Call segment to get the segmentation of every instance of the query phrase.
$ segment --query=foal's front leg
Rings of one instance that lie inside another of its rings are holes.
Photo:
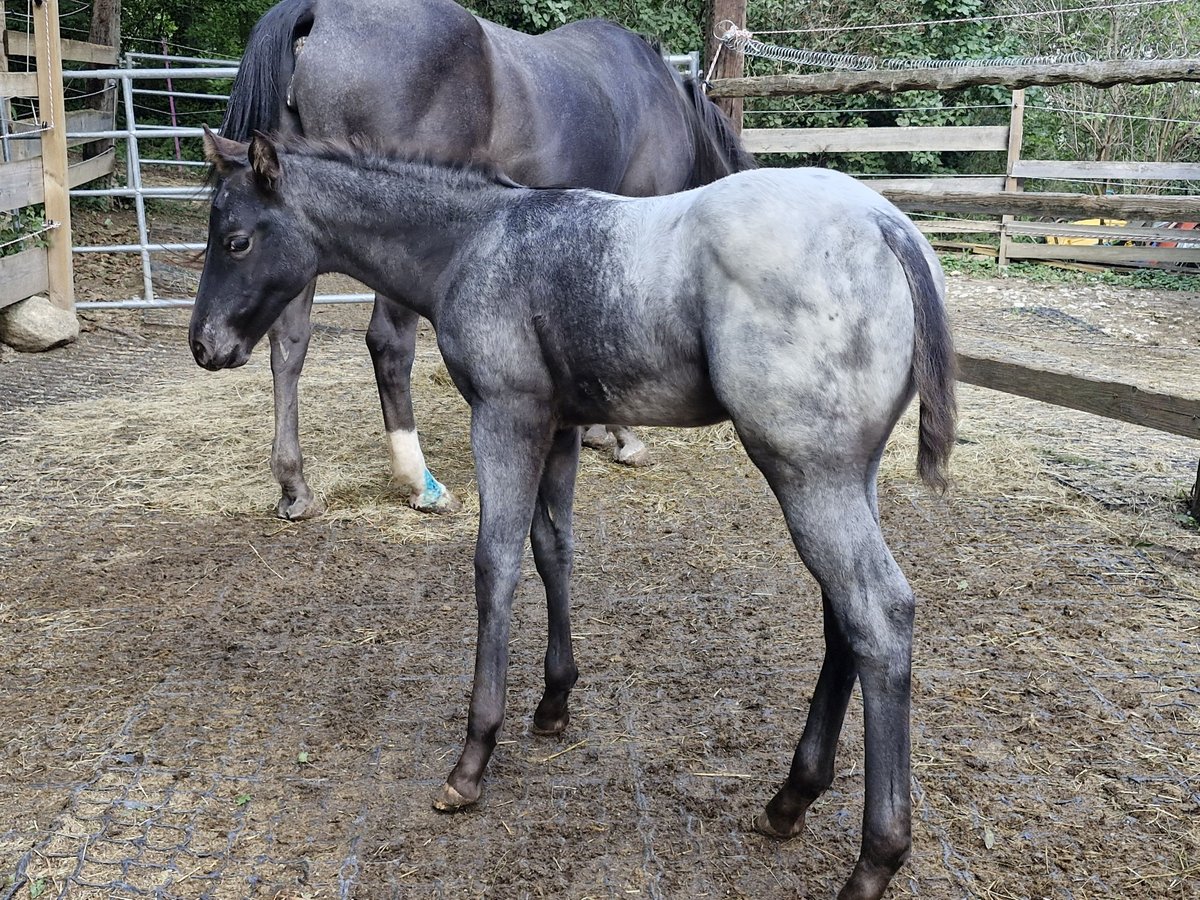
[[[297,520],[315,517],[323,513],[323,507],[305,480],[303,472],[303,458],[299,443],[298,424],[298,383],[311,335],[311,309],[315,286],[315,280],[286,307],[269,331],[274,400],[275,431],[271,457],[271,469],[281,488],[281,498],[277,505],[277,515],[284,519]]]
[[[414,360],[419,314],[378,293],[367,335],[367,344],[373,363],[389,445],[392,483],[406,492],[408,505],[423,512],[449,513],[460,509],[461,503],[454,494],[437,480],[427,468],[417,433],[411,395],[411,371]]]
[[[504,716],[511,606],[519,577],[526,532],[530,530],[540,477],[551,443],[553,425],[546,419],[542,403],[513,400],[503,403],[476,401],[472,406],[471,436],[480,496],[480,523],[475,555],[475,577],[478,624],[475,668],[465,746],[456,764],[433,802],[434,808],[449,812],[473,804],[480,796],[483,773],[493,751]]]

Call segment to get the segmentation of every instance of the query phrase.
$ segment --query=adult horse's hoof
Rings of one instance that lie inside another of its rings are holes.
[[[581,436],[582,445],[589,448],[601,450],[610,448],[616,443],[616,439],[605,425],[591,425],[584,429]]]
[[[475,797],[469,798],[462,794],[448,783],[445,783],[434,798],[432,804],[434,809],[441,812],[455,812],[460,811],[474,804],[478,799],[478,791]]]
[[[614,452],[614,460],[623,465],[638,468],[652,465],[652,459],[648,448],[642,445],[638,448],[620,447]]]
[[[531,730],[535,735],[544,736],[556,736],[565,731],[570,721],[569,711],[565,710],[559,715],[543,713],[540,708],[534,714]]]
[[[324,505],[309,491],[306,495],[296,497],[282,496],[276,507],[276,515],[280,518],[291,521],[300,521],[321,516],[325,511]]]
[[[447,488],[439,482],[426,469],[424,486],[420,493],[412,494],[408,500],[409,505],[418,511],[442,515],[446,515],[456,512],[462,508],[462,502]]]
[[[644,443],[633,430],[625,426],[611,426],[610,428],[617,442],[613,455],[614,460],[621,464],[633,467],[648,466],[651,462],[649,450]]]

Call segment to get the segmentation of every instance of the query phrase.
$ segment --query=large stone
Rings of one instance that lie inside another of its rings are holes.
[[[41,352],[72,342],[79,336],[79,323],[74,313],[54,307],[45,296],[37,295],[0,310],[0,340],[17,350],[25,352]]]

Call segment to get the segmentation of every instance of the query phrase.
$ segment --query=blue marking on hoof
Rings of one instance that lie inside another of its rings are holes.
[[[422,495],[423,499],[435,500],[441,497],[446,491],[445,487],[437,481],[430,471],[426,468],[424,474],[424,489]]]
[[[424,486],[421,494],[410,501],[410,505],[419,510],[437,513],[449,513],[458,510],[461,506],[461,502],[426,469],[424,473]]]

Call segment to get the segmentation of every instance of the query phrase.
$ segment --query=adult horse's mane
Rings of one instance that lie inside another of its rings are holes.
[[[728,118],[705,94],[702,83],[690,75],[682,77],[682,89],[688,96],[688,106],[695,114],[688,119],[695,135],[697,152],[693,167],[691,187],[699,187],[734,172],[757,168],[755,157],[746,150]]]

